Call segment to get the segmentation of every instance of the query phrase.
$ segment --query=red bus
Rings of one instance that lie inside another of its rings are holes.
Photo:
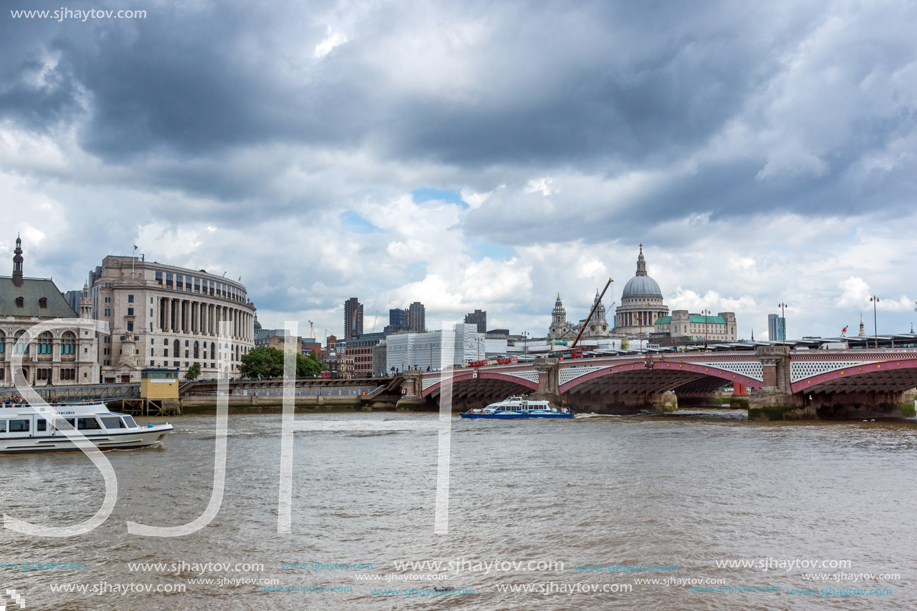
[[[558,358],[561,360],[570,359],[574,359],[583,358],[583,352],[581,347],[576,347],[576,348],[554,351],[550,353],[550,358]]]

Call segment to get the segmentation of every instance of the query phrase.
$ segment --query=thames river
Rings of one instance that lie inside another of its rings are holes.
[[[118,476],[118,502],[108,521],[90,533],[72,538],[40,539],[0,530],[0,593],[9,610],[18,608],[4,591],[14,588],[29,609],[188,609],[562,609],[916,609],[917,521],[913,505],[917,481],[917,425],[913,423],[752,423],[741,412],[695,410],[672,416],[589,417],[566,421],[452,421],[448,534],[434,534],[437,469],[437,432],[427,431],[300,432],[295,435],[291,535],[277,534],[281,427],[280,415],[230,416],[226,490],[218,516],[198,533],[178,538],[150,538],[127,534],[127,521],[169,527],[193,521],[203,512],[212,494],[215,416],[184,416],[160,448],[106,453]],[[101,475],[84,455],[0,455],[3,477],[0,494],[4,514],[32,522],[60,526],[88,519],[101,506],[104,488]],[[361,413],[296,416],[312,420],[435,421],[434,414]]]

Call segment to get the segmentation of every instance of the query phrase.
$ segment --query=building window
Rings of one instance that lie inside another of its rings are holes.
[[[164,338],[163,341],[163,345],[168,346],[168,340]]]
[[[173,352],[175,357],[178,357],[180,352],[180,343],[178,339],[175,339],[173,343]]]
[[[193,358],[196,360],[200,359],[199,358],[199,344],[196,340],[193,345]]]
[[[48,332],[46,332],[41,334],[38,340],[38,354],[51,354],[51,334]]]
[[[169,350],[170,349],[166,348],[164,349],[163,350],[163,356],[167,358],[169,355]]]
[[[61,354],[66,355],[70,355],[75,354],[75,338],[73,334],[68,332],[63,335],[61,345]]]
[[[128,296],[128,303],[134,303],[134,295],[130,294]]]
[[[128,308],[127,316],[133,316],[134,314],[134,309],[132,308]]]
[[[110,308],[105,308],[104,311],[104,316],[109,317],[110,315]]]
[[[133,332],[134,328],[134,321],[130,320],[131,321],[127,321],[127,328],[128,332]]]
[[[155,279],[157,283],[161,286],[162,286],[163,282],[163,275],[161,271],[157,271],[156,273],[155,271]]]
[[[39,299],[39,307],[42,308],[47,308],[47,298],[43,297]]]
[[[22,297],[17,297],[16,300],[16,306],[19,307],[24,307],[24,298]]]

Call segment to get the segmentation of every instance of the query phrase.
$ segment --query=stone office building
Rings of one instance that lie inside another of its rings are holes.
[[[98,382],[97,337],[95,331],[80,327],[77,322],[80,318],[91,320],[91,302],[88,296],[88,287],[84,287],[78,306],[80,311],[79,316],[70,306],[51,279],[24,278],[21,239],[17,238],[14,254],[12,276],[0,278],[0,387],[14,387],[11,360],[17,349],[17,341],[30,327],[54,319],[74,320],[73,327],[57,328],[43,332],[23,350],[23,374],[32,386],[60,386]]]
[[[256,309],[248,298],[244,285],[220,276],[125,256],[108,256],[91,274],[92,317],[110,323],[111,335],[98,344],[102,382],[139,381],[141,369],[147,367],[178,368],[183,375],[195,362],[200,364],[203,377],[217,377],[219,356],[229,362],[222,373],[232,376],[237,375],[241,357],[254,347],[254,328]],[[219,323],[230,322],[230,336],[222,340],[219,336]]]

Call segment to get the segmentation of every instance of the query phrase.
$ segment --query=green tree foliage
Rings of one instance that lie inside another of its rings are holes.
[[[257,347],[241,357],[240,376],[247,378],[278,378],[283,376],[284,353],[279,349],[267,347]],[[296,377],[310,377],[316,375],[327,367],[319,363],[314,357],[298,354],[296,361]]]
[[[187,380],[192,380],[196,379],[200,376],[201,370],[201,366],[199,363],[195,363],[190,366],[184,377]]]

